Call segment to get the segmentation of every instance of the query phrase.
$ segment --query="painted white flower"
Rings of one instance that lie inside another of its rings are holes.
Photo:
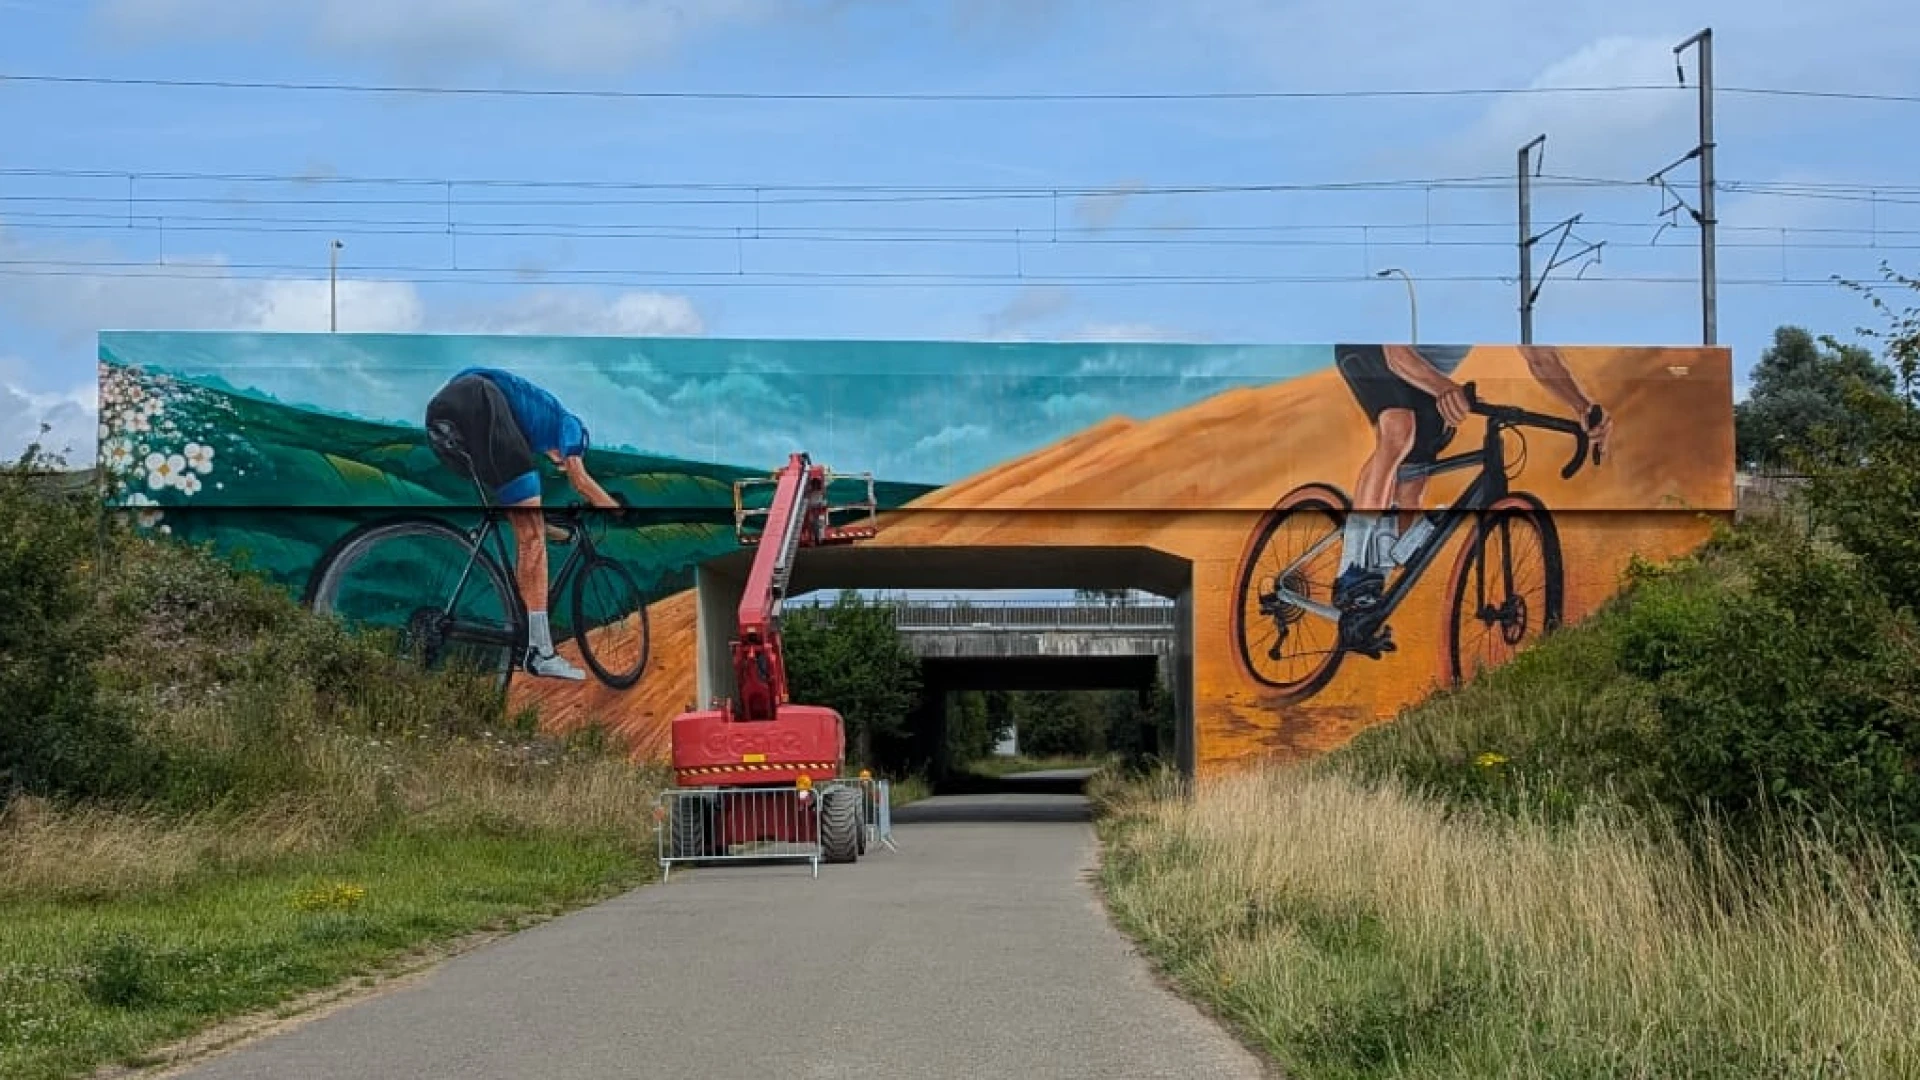
[[[107,442],[104,451],[105,462],[109,469],[116,472],[125,471],[133,462],[133,449],[126,440],[116,438]]]
[[[184,456],[186,464],[195,471],[203,475],[209,474],[212,469],[212,463],[215,451],[213,447],[196,442],[189,442],[184,449]]]
[[[199,477],[190,471],[183,471],[175,482],[175,486],[185,493],[190,496],[198,493],[202,488],[202,483]]]
[[[140,492],[134,492],[127,497],[127,505],[143,507],[156,505],[150,497]]]
[[[147,484],[150,489],[158,491],[173,486],[185,463],[177,454],[171,458],[165,457],[157,453],[152,453],[146,457]]]

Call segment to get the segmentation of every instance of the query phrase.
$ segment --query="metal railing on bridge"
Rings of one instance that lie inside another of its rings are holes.
[[[1168,601],[1129,601],[1124,603],[1004,601],[931,601],[911,600],[892,603],[896,628],[906,632],[997,631],[1020,632],[1043,631],[1099,631],[1138,630],[1170,632],[1174,627],[1174,605]]]

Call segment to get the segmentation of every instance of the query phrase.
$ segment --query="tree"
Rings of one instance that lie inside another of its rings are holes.
[[[1920,302],[1898,312],[1876,296],[1868,295],[1890,324],[1885,332],[1862,331],[1882,341],[1899,377],[1896,391],[1891,371],[1885,384],[1856,379],[1843,403],[1848,410],[1846,428],[1819,432],[1806,456],[1810,478],[1807,498],[1819,522],[1857,559],[1863,574],[1897,610],[1920,607],[1920,389]],[[1920,293],[1920,282],[1888,271],[1887,279],[1913,293]]]
[[[948,761],[957,766],[989,756],[997,745],[1011,731],[1013,722],[1011,714],[1004,706],[1005,692],[959,691],[951,694],[947,704],[947,737]],[[996,710],[993,698],[996,694],[1002,699],[1001,708]]]
[[[859,763],[872,764],[877,753],[906,738],[908,719],[916,705],[921,684],[918,658],[900,641],[890,605],[868,603],[856,592],[848,590],[833,605],[787,608],[782,628],[791,695],[795,701],[830,706],[841,713],[847,725],[850,755]]]
[[[1755,366],[1750,397],[1735,407],[1737,458],[1747,468],[1799,467],[1798,456],[1819,446],[1825,449],[1858,449],[1849,394],[1857,389],[1871,398],[1892,398],[1895,390],[1894,372],[1874,358],[1870,350],[1854,345],[1843,345],[1826,335],[1816,340],[1806,329],[1786,325],[1776,329],[1773,343]]]

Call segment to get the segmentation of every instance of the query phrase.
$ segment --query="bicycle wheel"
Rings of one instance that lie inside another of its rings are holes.
[[[322,561],[311,580],[306,603],[316,613],[338,617],[356,631],[390,632],[397,636],[397,651],[431,670],[466,670],[497,681],[503,691],[511,679],[527,629],[514,584],[494,560],[451,525],[431,518],[407,518],[365,525],[340,540]]]
[[[1530,495],[1512,494],[1499,499],[1482,512],[1450,575],[1445,667],[1454,687],[1481,671],[1499,665],[1561,624],[1564,586],[1562,555],[1555,525],[1546,508]]]
[[[1342,658],[1337,622],[1277,597],[1282,583],[1292,595],[1330,606],[1341,555],[1340,538],[1351,503],[1338,489],[1316,484],[1298,488],[1281,499],[1261,520],[1241,561],[1232,616],[1235,655],[1246,676],[1278,692],[1287,700],[1301,700],[1318,691],[1332,678]],[[1303,646],[1290,656],[1285,654],[1290,645]]]
[[[597,556],[586,563],[574,581],[571,596],[572,625],[586,663],[603,683],[622,690],[635,684],[646,667],[650,644],[646,599],[632,575],[623,566],[609,558]]]

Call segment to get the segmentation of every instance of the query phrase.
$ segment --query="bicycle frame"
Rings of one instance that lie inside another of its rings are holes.
[[[1433,531],[1417,548],[1367,619],[1377,625],[1391,616],[1439,554],[1454,532],[1479,512],[1510,493],[1501,435],[1507,429],[1528,426],[1574,435],[1579,447],[1560,474],[1568,479],[1582,466],[1590,446],[1586,428],[1573,422],[1512,407],[1481,404],[1473,383],[1464,386],[1471,413],[1488,418],[1480,449],[1437,459],[1432,463],[1401,466],[1395,477],[1399,481],[1428,478],[1479,466],[1481,470],[1458,500],[1447,506],[1421,513],[1435,525]],[[1284,583],[1303,565],[1342,537],[1338,529],[1325,536],[1279,574],[1274,589],[1279,600],[1338,624],[1344,613],[1331,604],[1317,602],[1288,590]],[[1598,416],[1589,416],[1589,424],[1597,423]]]
[[[483,506],[482,522],[469,532],[473,550],[449,598],[443,614],[451,618],[466,584],[472,574],[474,559],[481,557],[489,539],[494,542],[495,550],[489,554],[504,571],[514,566],[498,525],[506,511],[492,504]],[[570,549],[550,585],[550,595],[561,593],[579,567],[590,561],[593,555],[591,542],[578,508],[570,508],[561,512],[568,520],[566,527]],[[512,597],[523,619],[526,613],[525,601],[516,588]],[[542,518],[543,531],[547,526],[546,517],[547,512],[543,507]],[[515,648],[522,647],[525,643],[515,642]]]

